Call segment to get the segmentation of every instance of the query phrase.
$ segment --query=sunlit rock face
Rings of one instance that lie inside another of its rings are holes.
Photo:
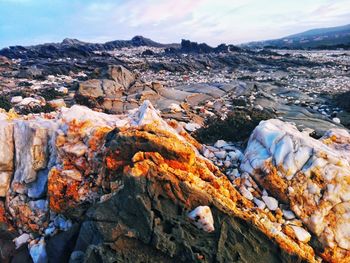
[[[260,125],[253,134],[246,153],[242,168],[254,176],[274,197],[265,195],[247,175],[232,182],[210,161],[201,155],[202,145],[193,139],[178,122],[163,120],[148,100],[139,109],[131,111],[126,115],[107,115],[82,106],[60,109],[58,113],[24,116],[11,116],[5,114],[0,127],[0,144],[3,148],[0,163],[0,172],[7,176],[1,176],[0,189],[5,197],[5,205],[0,217],[22,233],[32,234],[22,242],[28,242],[32,259],[49,255],[51,237],[69,230],[74,223],[83,222],[74,251],[81,254],[87,262],[91,255],[91,249],[98,244],[101,257],[110,256],[115,259],[146,260],[151,259],[160,261],[179,260],[191,262],[198,258],[211,262],[220,256],[222,261],[234,262],[239,257],[248,262],[260,259],[264,262],[288,262],[305,260],[309,262],[317,262],[315,251],[311,244],[309,232],[300,225],[283,225],[281,203],[290,203],[293,211],[283,210],[286,218],[300,217],[313,233],[317,235],[323,244],[345,258],[347,233],[344,229],[347,223],[345,202],[341,201],[323,219],[327,228],[334,232],[334,238],[326,241],[323,229],[318,235],[312,227],[313,221],[307,218],[309,208],[304,195],[309,192],[315,194],[323,181],[311,173],[303,172],[303,177],[310,177],[310,182],[305,187],[293,170],[316,167],[316,158],[308,167],[306,163],[313,160],[309,155],[328,160],[324,155],[317,156],[318,149],[327,149],[331,153],[346,155],[349,140],[343,131],[332,131],[321,141],[314,140],[289,125],[273,130],[282,125],[269,120],[259,136]],[[291,141],[301,138],[298,145],[303,145],[302,137],[307,140],[300,156],[305,160],[304,164],[288,161],[274,153],[279,151],[286,155],[292,151],[287,140],[278,151],[275,145],[273,152],[266,145],[272,145],[275,141],[268,131],[283,132],[284,128]],[[329,162],[340,176],[348,161],[345,155],[341,163]],[[134,244],[147,253],[136,256]],[[96,236],[97,240],[90,240],[90,236]],[[112,248],[105,251],[107,243]],[[282,160],[276,166],[275,159]],[[342,199],[346,196],[336,192]],[[295,165],[289,168],[284,163]],[[312,208],[314,213],[320,208]],[[324,194],[330,190],[318,192]]]
[[[331,130],[318,140],[311,138],[307,133],[299,132],[295,126],[275,119],[261,122],[251,135],[241,168],[250,174],[264,187],[276,197],[285,203],[290,205],[291,210],[303,221],[308,228],[319,240],[324,248],[323,257],[327,260],[336,261],[347,260],[350,255],[350,167],[349,163],[350,137],[348,131],[337,129]]]

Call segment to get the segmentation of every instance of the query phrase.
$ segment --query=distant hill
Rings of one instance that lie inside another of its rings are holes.
[[[94,51],[104,52],[127,47],[137,47],[142,46],[164,48],[167,54],[186,53],[202,53],[223,52],[240,51],[241,49],[233,45],[220,44],[216,47],[212,47],[204,43],[199,43],[188,40],[182,40],[182,42],[178,44],[162,44],[141,36],[136,36],[129,40],[117,40],[104,43],[91,43],[85,42],[75,39],[66,38],[61,43],[49,43],[30,46],[13,46],[6,48],[0,50],[0,56],[4,56],[11,59],[52,58],[52,59],[65,57],[76,58],[86,58],[95,56]],[[149,49],[145,54],[153,53]]]
[[[339,48],[350,49],[350,24],[342,26],[325,28],[321,28],[309,30],[304,32],[273,40],[269,40],[257,42],[253,42],[242,45],[244,46],[254,48],[270,48],[285,49],[283,48],[292,49],[335,49]]]
[[[82,58],[88,57],[93,55],[93,51],[99,51],[103,52],[125,47],[131,47],[146,46],[151,47],[174,48],[178,48],[181,46],[178,44],[162,44],[149,39],[142,36],[136,36],[129,40],[117,40],[104,43],[90,43],[81,41],[76,39],[72,39],[66,38],[62,42],[58,43],[49,43],[30,46],[13,46],[6,48],[0,50],[0,55],[5,56],[9,58],[19,58],[24,59],[41,57],[42,58],[51,58],[70,57],[75,58],[79,57]]]

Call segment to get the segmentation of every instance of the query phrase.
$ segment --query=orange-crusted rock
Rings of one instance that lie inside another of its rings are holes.
[[[199,155],[190,143],[151,124],[140,127],[114,130],[107,136],[105,165],[106,163],[105,180],[117,180],[120,185],[105,201],[88,210],[87,214],[91,221],[83,225],[78,241],[83,240],[94,231],[100,238],[99,244],[95,244],[96,252],[103,261],[110,257],[114,259],[138,262],[144,260],[170,262],[180,261],[195,262],[199,258],[205,262],[234,262],[238,258],[248,262],[259,260],[259,262],[299,262],[303,261],[316,262],[314,251],[311,246],[297,241],[277,229],[277,225],[269,219],[268,214],[260,210],[255,210],[253,203],[242,196],[225,176],[210,162]],[[210,234],[197,228],[188,217],[188,213],[198,206],[207,206],[211,209],[215,227]],[[145,253],[130,253],[136,247]],[[85,260],[91,256],[89,248],[85,252]]]
[[[241,169],[249,173],[274,196],[285,203],[290,205],[290,209],[299,217],[321,245],[316,247],[316,253],[322,256],[324,260],[332,262],[350,262],[350,256],[350,178],[350,135],[346,130],[336,129],[329,131],[319,140],[312,138],[306,133],[299,132],[294,125],[273,119],[264,121],[255,129],[250,138]],[[309,235],[306,230],[294,227],[297,236],[302,239]]]

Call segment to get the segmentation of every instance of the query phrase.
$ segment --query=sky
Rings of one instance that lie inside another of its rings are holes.
[[[314,28],[327,27],[350,24],[350,0],[207,0],[0,0],[0,48],[12,45],[27,45],[51,42],[59,42],[66,38],[76,38],[83,41],[99,43],[119,39],[130,39],[136,35],[141,35],[163,43],[178,43],[183,39],[188,39],[199,42],[205,42],[213,46],[221,43],[236,44],[254,41],[278,38]]]

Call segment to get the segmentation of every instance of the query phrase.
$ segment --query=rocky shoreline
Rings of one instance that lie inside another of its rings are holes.
[[[349,107],[346,98],[350,85],[348,69],[349,54],[345,52],[254,51],[228,46],[210,47],[185,41],[180,45],[159,45],[139,37],[129,42],[118,42],[98,45],[66,40],[62,43],[2,50],[0,60],[1,111],[0,116],[0,234],[1,262],[285,262],[347,262],[350,257],[348,178],[350,171]],[[54,47],[58,52],[47,52]]]

